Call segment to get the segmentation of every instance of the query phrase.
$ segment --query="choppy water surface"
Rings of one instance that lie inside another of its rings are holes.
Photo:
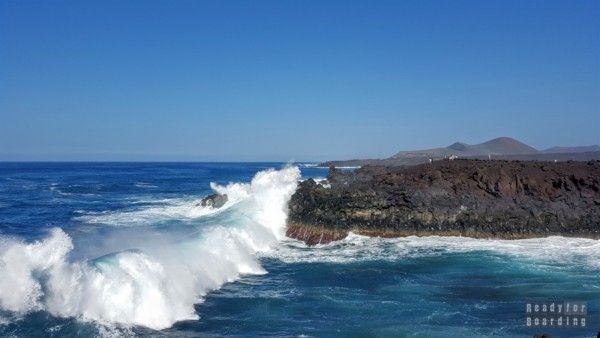
[[[380,239],[350,235],[346,240],[312,248],[285,237],[286,206],[300,179],[326,176],[324,169],[302,164],[291,166],[280,163],[0,163],[0,336],[303,336],[528,336],[546,331],[558,336],[591,336],[600,330],[600,241],[557,237],[513,241],[439,237]],[[588,306],[586,328],[534,329],[525,327],[525,303],[537,301],[586,301]],[[219,210],[199,206],[200,199],[215,191],[229,195],[229,202]]]

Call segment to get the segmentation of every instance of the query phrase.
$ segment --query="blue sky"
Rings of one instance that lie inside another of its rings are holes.
[[[512,136],[538,148],[560,145],[600,144],[600,1],[242,1],[27,1],[5,0],[0,2],[0,160],[315,160],[389,156],[399,150],[448,145],[456,141],[475,143],[499,136]]]

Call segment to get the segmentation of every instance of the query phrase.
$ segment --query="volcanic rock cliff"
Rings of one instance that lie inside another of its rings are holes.
[[[320,184],[311,179],[302,182],[291,199],[287,235],[311,244],[324,243],[344,238],[351,231],[364,235],[388,237],[415,235],[450,235],[489,238],[517,239],[555,235],[600,238],[600,161],[578,162],[536,162],[469,160],[443,160],[411,167],[367,166],[352,172],[343,172],[330,167],[327,184]]]

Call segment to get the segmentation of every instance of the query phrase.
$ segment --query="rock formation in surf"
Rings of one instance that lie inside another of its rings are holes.
[[[388,237],[415,235],[453,235],[486,238],[518,239],[555,235],[600,238],[600,161],[578,162],[557,162],[462,160],[445,160],[409,167],[367,166],[352,172],[344,172],[331,167],[328,177],[328,188],[311,180],[302,181],[289,204],[288,236],[302,240],[310,244],[325,243],[343,238],[351,231],[365,235]]]
[[[200,204],[204,207],[208,207],[219,208],[223,206],[228,200],[228,198],[227,194],[212,194],[202,199]]]

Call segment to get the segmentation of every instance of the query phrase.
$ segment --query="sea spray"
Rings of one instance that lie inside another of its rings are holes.
[[[170,237],[154,237],[150,244],[124,249],[90,260],[68,260],[74,247],[72,238],[60,228],[52,229],[47,238],[31,243],[13,239],[3,239],[0,243],[0,310],[18,313],[44,310],[56,316],[71,317],[103,323],[116,323],[126,325],[140,325],[155,329],[167,328],[177,321],[198,318],[193,306],[208,292],[237,279],[240,275],[265,273],[255,254],[268,251],[284,236],[288,202],[296,187],[301,172],[295,166],[278,170],[267,170],[257,173],[249,184],[235,183],[224,186],[213,184],[213,189],[219,193],[227,193],[239,216],[235,224],[221,224],[199,231],[197,236],[182,241],[172,242]],[[202,217],[205,213],[185,209],[199,208],[191,203],[187,205],[177,205],[177,212],[169,214],[172,210],[164,209],[162,215]],[[121,221],[123,215],[110,214],[109,216]]]

